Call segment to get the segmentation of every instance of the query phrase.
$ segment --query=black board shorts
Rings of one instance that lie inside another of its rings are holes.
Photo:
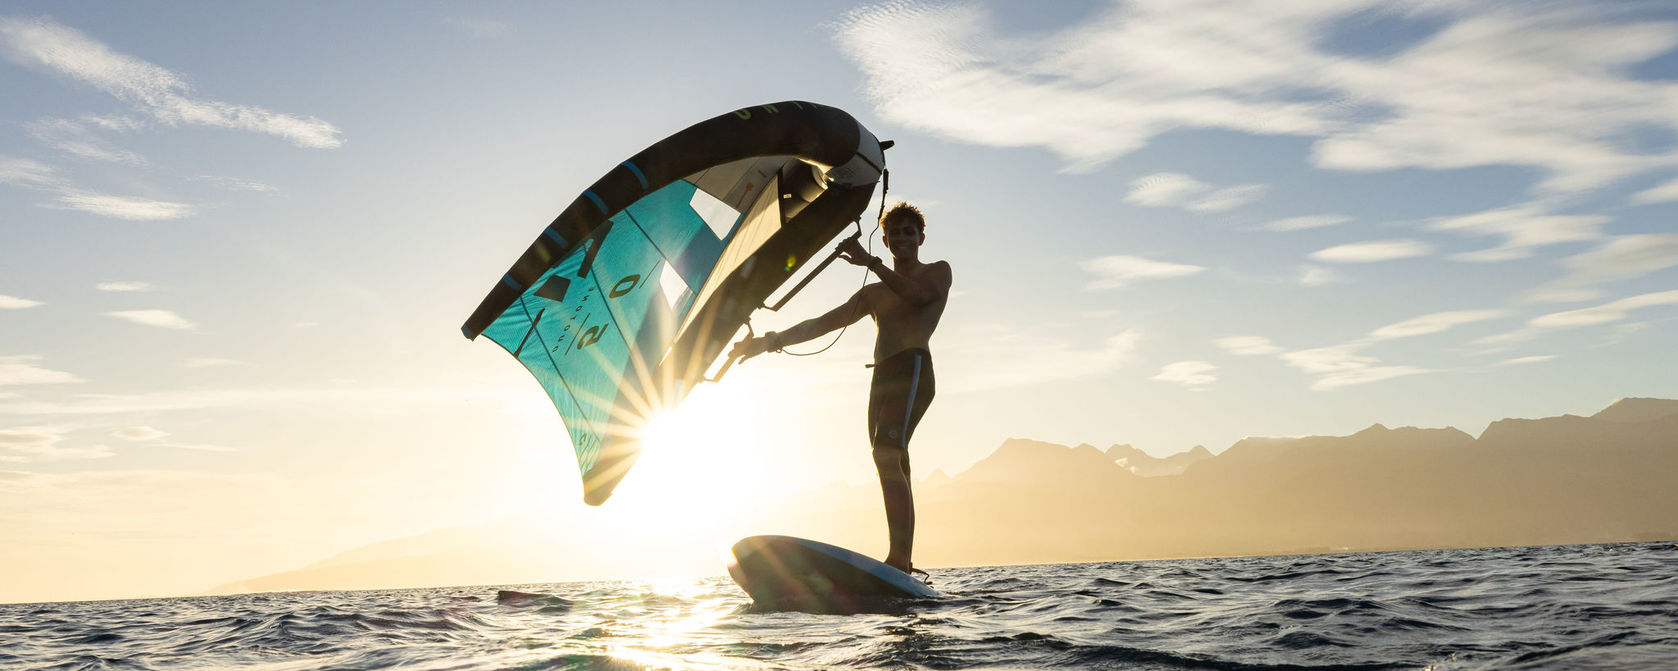
[[[896,353],[873,365],[873,375],[868,408],[870,441],[874,448],[906,448],[916,426],[926,411],[935,394],[935,383],[930,353],[923,348],[912,348]]]

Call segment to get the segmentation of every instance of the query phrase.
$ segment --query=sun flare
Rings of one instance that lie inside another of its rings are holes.
[[[702,385],[675,407],[653,412],[638,426],[637,437],[642,453],[609,502],[604,505],[647,529],[722,532],[760,502],[754,483],[762,478],[763,467],[751,455],[750,432],[742,429],[749,413],[741,412],[746,394],[723,385]]]

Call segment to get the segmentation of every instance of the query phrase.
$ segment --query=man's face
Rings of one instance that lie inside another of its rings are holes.
[[[914,223],[904,218],[897,218],[886,221],[882,227],[884,241],[893,254],[899,256],[911,252],[921,244],[924,236],[917,229]]]

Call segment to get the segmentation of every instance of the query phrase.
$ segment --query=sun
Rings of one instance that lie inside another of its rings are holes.
[[[704,520],[738,520],[741,512],[757,503],[753,483],[760,481],[764,473],[758,459],[752,458],[752,432],[740,425],[748,421],[745,393],[727,385],[702,384],[675,407],[652,413],[640,423],[636,436],[642,449],[636,462],[604,507],[643,519],[639,522],[653,526],[707,524]]]

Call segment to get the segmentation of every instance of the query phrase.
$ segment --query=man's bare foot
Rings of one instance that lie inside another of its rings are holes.
[[[910,573],[913,569],[911,563],[907,560],[901,560],[889,557],[882,562],[905,573]]]

